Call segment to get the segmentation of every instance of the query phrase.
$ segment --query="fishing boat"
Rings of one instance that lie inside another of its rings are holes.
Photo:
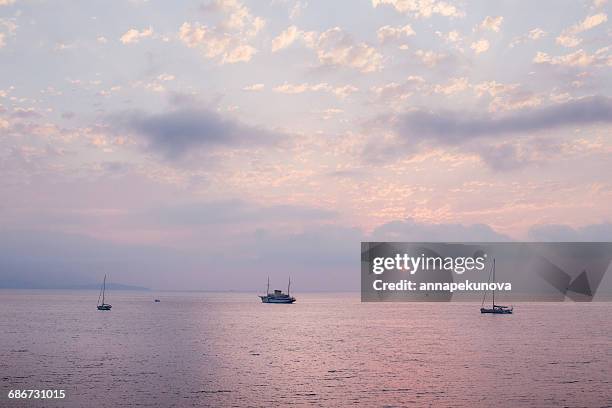
[[[491,308],[484,307],[485,302],[486,298],[486,291],[484,292],[483,299],[480,311],[481,313],[500,314],[513,314],[513,307],[504,306],[495,304],[495,289],[493,289],[492,294],[492,301]],[[495,283],[495,259],[493,259],[492,270],[489,275],[489,283],[492,275],[492,282]]]
[[[293,304],[296,300],[295,297],[290,296],[290,286],[291,282],[289,277],[288,289],[286,294],[280,290],[276,290],[272,293],[269,292],[269,276],[268,278],[266,294],[267,295],[259,296],[263,304],[264,303],[289,304]]]
[[[97,307],[98,310],[106,311],[110,311],[112,307],[110,304],[105,303],[105,290],[106,274],[105,274],[102,287],[99,295]],[[100,303],[100,298],[102,301],[102,303]]]

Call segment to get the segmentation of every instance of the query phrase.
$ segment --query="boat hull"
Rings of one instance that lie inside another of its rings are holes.
[[[514,310],[510,309],[506,309],[496,308],[491,309],[485,308],[481,308],[480,310],[482,314],[488,313],[489,314],[512,314]]]
[[[263,303],[284,304],[291,304],[295,302],[297,300],[293,297],[280,298],[276,298],[268,296],[259,296],[262,302]]]
[[[104,311],[110,311],[112,307],[110,304],[102,304],[97,306],[97,310]]]

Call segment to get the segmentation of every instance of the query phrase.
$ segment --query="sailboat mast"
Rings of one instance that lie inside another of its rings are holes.
[[[486,296],[488,291],[488,287],[487,289],[483,291],[483,298],[481,303],[481,307],[484,307],[486,300]],[[491,282],[491,279],[493,271],[493,264],[491,264],[489,269],[489,273],[488,277],[487,284]]]
[[[493,284],[494,282],[493,296],[492,301],[493,299],[493,308],[495,305],[495,257],[493,260]]]
[[[269,291],[269,275],[267,279],[267,285],[266,294],[267,296],[270,292]]]
[[[103,287],[102,300],[102,304],[105,304],[105,286],[106,278],[106,274],[105,274],[103,282]]]
[[[288,288],[287,293],[288,297],[290,294],[290,285],[291,281],[289,276]]]

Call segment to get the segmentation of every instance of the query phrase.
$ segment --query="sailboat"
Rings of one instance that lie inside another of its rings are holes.
[[[97,309],[99,310],[106,311],[110,311],[112,307],[110,304],[105,303],[105,292],[106,274],[105,274],[103,282],[98,300]],[[100,298],[102,299],[102,303],[100,303]]]
[[[492,304],[492,308],[485,308],[484,305],[486,298],[486,291],[485,291],[480,311],[481,313],[502,314],[513,314],[513,307],[504,306],[495,304],[495,289],[493,289]],[[492,270],[492,280],[495,284],[495,259],[493,259]],[[489,278],[491,278],[491,274],[490,272]]]
[[[262,296],[259,296],[263,304],[264,303],[291,304],[296,301],[295,297],[290,296],[290,286],[291,282],[289,277],[289,281],[287,291],[287,295],[280,290],[276,290],[272,293],[269,292],[269,276],[267,286],[266,295]]]

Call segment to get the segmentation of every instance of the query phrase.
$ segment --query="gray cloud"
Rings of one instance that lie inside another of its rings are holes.
[[[129,171],[133,169],[133,165],[131,163],[123,161],[107,161],[100,163],[100,168],[108,174],[125,174]]]
[[[500,242],[511,241],[511,238],[496,232],[489,226],[485,224],[475,224],[471,225],[455,224],[432,224],[418,223],[411,219],[389,222],[375,229],[367,239],[374,241],[442,242]]]
[[[493,137],[506,134],[531,132],[573,125],[588,125],[598,123],[612,123],[612,100],[608,97],[594,96],[551,106],[518,112],[498,117],[489,115],[485,116],[475,116],[462,112],[437,112],[417,111],[405,113],[395,118],[394,129],[398,136],[416,141],[431,140],[446,144],[459,144],[474,138],[485,137]]]
[[[206,240],[211,234],[229,236],[238,231],[253,231],[259,228],[270,229],[290,225],[304,226],[336,221],[341,217],[336,210],[293,204],[263,205],[245,200],[235,199],[167,204],[152,206],[148,203],[125,198],[132,204],[132,209],[90,211],[80,203],[71,208],[52,208],[30,212],[23,210],[15,210],[10,202],[3,216],[13,219],[12,228],[67,230],[74,231],[76,226],[80,232],[103,224],[114,229],[117,233],[121,231],[129,234],[137,231],[160,230],[169,233],[188,230],[190,236],[180,243],[186,247],[200,245],[199,239]],[[106,186],[120,183],[119,178],[114,179],[114,172],[124,172],[120,164],[119,170],[109,170],[110,174],[107,184],[96,184],[101,191],[105,191]],[[136,195],[148,189],[143,185],[140,191],[132,191]],[[79,192],[75,191],[75,196],[80,196]],[[240,235],[231,239],[240,239]]]
[[[507,144],[503,144],[499,146],[488,145],[480,147],[480,157],[490,168],[496,171],[504,171],[516,169],[528,163],[528,159],[522,156],[515,145]]]
[[[42,118],[42,115],[38,112],[32,109],[16,109],[11,115],[12,117],[22,119],[37,119]]]
[[[233,199],[209,202],[201,202],[157,208],[141,213],[147,223],[153,221],[165,225],[213,225],[243,223],[268,223],[290,221],[310,221],[335,219],[338,215],[336,211],[316,208],[300,205],[278,205],[264,206],[242,200]]]
[[[549,159],[561,153],[561,141],[547,134],[532,134],[535,132],[567,126],[574,126],[612,123],[612,98],[600,96],[594,96],[546,107],[516,112],[503,115],[474,115],[467,112],[453,111],[432,112],[423,110],[409,112],[392,116],[380,117],[365,124],[370,131],[390,128],[397,137],[384,141],[377,137],[372,137],[364,148],[362,153],[365,160],[371,163],[383,163],[408,155],[417,154],[421,148],[440,146],[447,146],[478,155],[484,163],[494,171],[510,171],[537,162]],[[516,134],[517,138],[503,137]]]
[[[574,228],[567,225],[555,224],[539,225],[531,227],[528,233],[530,238],[536,241],[567,242],[583,241],[584,242],[605,242],[612,241],[612,223],[608,222],[588,225],[582,227]]]
[[[406,113],[397,118],[395,128],[398,134],[402,136],[408,135],[413,138],[430,138],[441,142],[453,144],[460,143],[466,140],[482,136],[494,136],[504,134],[530,132],[572,125],[588,125],[601,122],[612,123],[612,99],[601,96],[594,96],[551,106],[513,113],[504,116],[496,117],[489,115],[476,117],[460,112],[446,112],[436,113],[421,111]]]
[[[160,154],[167,160],[180,160],[195,151],[207,153],[220,148],[233,148],[271,145],[279,141],[283,137],[280,133],[245,124],[237,120],[224,117],[218,113],[211,110],[191,107],[179,107],[178,109],[156,114],[151,114],[138,111],[132,111],[114,115],[111,119],[119,130],[126,130],[143,138],[149,149]]]

